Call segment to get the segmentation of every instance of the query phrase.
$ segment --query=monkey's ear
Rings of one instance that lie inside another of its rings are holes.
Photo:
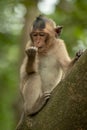
[[[55,29],[56,34],[59,36],[63,27],[64,26],[57,26]]]

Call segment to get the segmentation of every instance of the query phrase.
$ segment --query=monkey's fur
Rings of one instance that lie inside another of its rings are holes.
[[[69,56],[63,40],[62,40],[56,37],[59,35],[61,28],[60,26],[56,27],[55,22],[43,16],[40,16],[36,18],[33,24],[32,29],[30,35],[30,40],[27,44],[25,49],[26,55],[24,59],[23,63],[21,67],[20,75],[21,79],[20,88],[23,98],[24,102],[24,110],[27,115],[31,115],[35,114],[40,111],[50,97],[50,95],[53,90],[61,80],[64,76],[67,71],[74,63],[77,59],[78,58],[74,58],[72,61],[71,58]]]

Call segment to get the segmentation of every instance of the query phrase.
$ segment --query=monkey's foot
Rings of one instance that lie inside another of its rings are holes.
[[[35,57],[36,53],[38,49],[38,48],[31,46],[33,47],[29,47],[29,48],[25,50],[26,54],[30,57]]]
[[[48,100],[49,99],[51,94],[49,92],[45,92],[43,96],[45,100]]]
[[[47,92],[43,94],[43,96],[38,98],[35,104],[32,108],[32,109],[29,114],[30,116],[34,116],[35,115],[40,111],[41,111],[41,109],[45,106],[47,102],[50,97],[50,93]]]

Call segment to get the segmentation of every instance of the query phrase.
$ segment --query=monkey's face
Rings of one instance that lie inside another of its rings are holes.
[[[31,39],[33,43],[33,46],[37,47],[39,52],[41,52],[45,50],[46,49],[46,45],[48,37],[48,33],[47,33],[42,30],[36,30],[32,32],[31,35]]]

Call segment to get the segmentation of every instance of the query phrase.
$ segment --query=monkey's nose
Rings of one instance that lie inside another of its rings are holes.
[[[37,47],[41,46],[39,39],[36,44]]]

